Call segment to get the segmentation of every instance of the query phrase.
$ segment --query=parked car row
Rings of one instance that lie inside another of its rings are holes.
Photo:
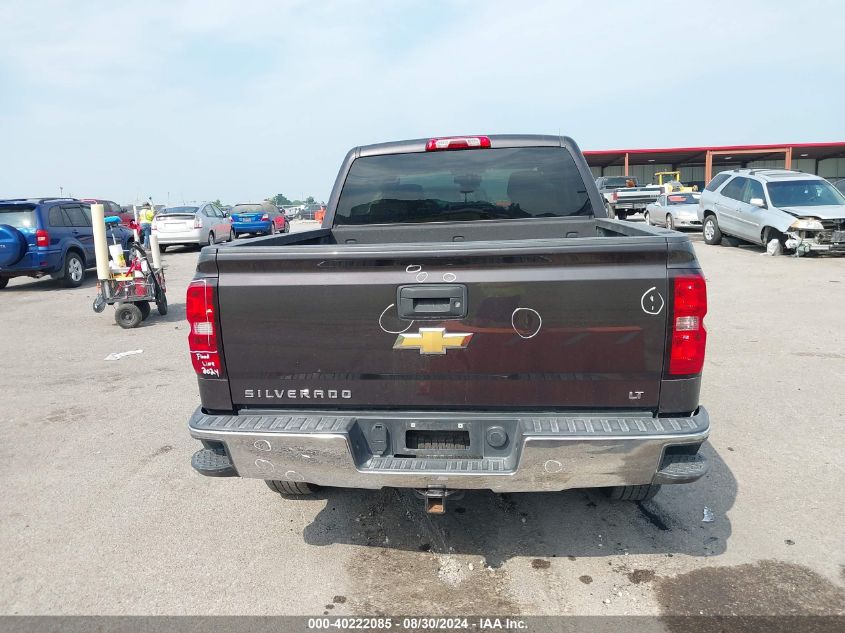
[[[128,224],[135,219],[134,211],[109,200],[90,198],[81,200],[69,198],[29,198],[0,200],[0,289],[5,288],[11,278],[20,276],[41,277],[48,275],[61,281],[67,287],[77,287],[83,282],[85,270],[95,266],[93,233],[90,204],[103,204],[106,217],[120,218],[107,226],[107,236],[110,242],[121,244],[127,253],[135,237]],[[226,212],[210,201],[197,204],[158,208],[151,227],[157,237],[162,252],[171,246],[184,245],[204,246],[231,241],[242,235],[270,235],[291,230],[289,221],[277,207],[269,202],[238,204]]]
[[[787,251],[799,256],[811,252],[845,252],[845,178],[832,183],[822,177],[793,170],[762,168],[745,168],[720,172],[706,185],[701,193],[677,189],[657,195],[656,199],[645,206],[644,219],[646,223],[674,229],[685,228],[701,228],[705,243],[712,245],[720,244],[725,237],[765,246],[773,255]],[[636,179],[625,177],[601,177],[596,184],[603,188],[606,202],[609,191],[617,207],[608,208],[608,214],[625,220],[621,207],[633,210],[624,199],[623,191],[635,198],[644,196],[649,188],[637,187]]]
[[[152,228],[156,233],[161,250],[172,245],[211,245],[221,242],[231,241],[243,235],[271,235],[277,232],[289,233],[290,227],[287,218],[276,206],[269,202],[236,204],[226,212],[213,203],[207,202],[188,206],[167,207],[157,215]]]

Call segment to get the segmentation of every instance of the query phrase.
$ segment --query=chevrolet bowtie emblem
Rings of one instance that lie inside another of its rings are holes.
[[[447,349],[457,349],[466,348],[472,337],[472,333],[456,333],[446,332],[445,328],[420,328],[418,333],[407,333],[399,334],[392,349],[418,349],[420,354],[430,354],[445,355]]]

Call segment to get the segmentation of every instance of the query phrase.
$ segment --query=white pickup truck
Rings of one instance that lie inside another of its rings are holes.
[[[656,201],[663,191],[663,187],[659,185],[652,185],[640,186],[636,178],[629,176],[617,176],[613,177],[600,177],[596,179],[596,184],[604,200],[608,217],[624,220],[630,215],[644,212],[647,205]]]

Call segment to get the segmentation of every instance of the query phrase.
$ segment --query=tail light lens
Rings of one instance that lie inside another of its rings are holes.
[[[206,280],[194,280],[188,286],[186,301],[186,316],[190,327],[188,339],[192,363],[197,375],[213,378],[220,378],[223,374],[223,368],[218,349],[215,306],[215,287]]]
[[[261,218],[262,221],[269,221],[269,219],[270,219],[268,214],[263,214]]]
[[[437,151],[467,149],[474,149],[491,148],[491,143],[489,137],[485,136],[467,136],[465,137],[455,137],[433,138],[428,141],[426,145],[426,151]]]
[[[36,245],[39,247],[45,247],[49,246],[50,239],[48,231],[39,228],[36,232]]]
[[[707,309],[706,283],[701,273],[691,274],[686,273],[674,278],[672,323],[669,345],[669,367],[668,374],[674,376],[700,374],[705,359],[706,333],[703,322]]]
[[[195,217],[194,223],[193,224],[194,229],[198,229],[202,228],[202,221],[199,217]]]
[[[614,191],[611,196],[612,199],[615,203],[618,199],[618,193]]]

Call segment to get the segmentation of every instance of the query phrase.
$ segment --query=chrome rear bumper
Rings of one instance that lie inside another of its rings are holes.
[[[706,472],[706,461],[681,447],[694,448],[708,437],[710,424],[704,407],[689,417],[656,418],[639,414],[587,414],[583,415],[401,412],[257,411],[230,416],[204,414],[198,409],[189,421],[190,435],[226,452],[238,476],[271,480],[302,481],[325,486],[376,489],[384,487],[468,489],[488,489],[498,492],[558,491],[563,489],[695,481]],[[476,425],[474,457],[431,454],[394,456],[389,444],[382,454],[374,454],[371,432],[374,425],[401,430],[409,425],[429,428],[454,427],[459,424]],[[492,426],[508,429],[508,444],[498,450],[484,443],[485,431]]]

